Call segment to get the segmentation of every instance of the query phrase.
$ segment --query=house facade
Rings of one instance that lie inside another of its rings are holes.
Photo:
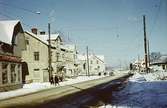
[[[78,71],[77,56],[77,52],[76,45],[68,44],[63,45],[61,46],[61,50],[65,63],[64,61],[64,65],[63,72],[65,73],[65,77],[74,77],[78,76],[79,70]]]
[[[83,75],[93,75],[104,74],[105,72],[105,67],[104,56],[102,55],[97,55],[91,54],[93,55],[89,55],[88,58],[90,60],[87,60],[87,56],[85,55],[78,55],[79,65],[79,69],[80,73],[78,74]],[[89,69],[88,67],[89,64]]]
[[[32,29],[32,32],[30,32],[26,31],[25,34],[26,46],[26,50],[24,51],[22,51],[22,56],[23,62],[27,63],[29,74],[27,74],[25,79],[27,83],[28,82],[45,82],[49,81],[49,74],[48,70],[49,64],[49,54],[48,39],[48,35],[44,33],[40,34],[38,34],[37,29]],[[71,45],[64,45],[62,39],[59,34],[51,34],[50,42],[51,44],[51,65],[52,69],[51,73],[53,76],[56,75],[61,76],[59,77],[75,76],[76,71],[75,70],[75,63],[76,54],[75,47]]]
[[[22,51],[22,58],[23,62],[26,62],[28,67],[29,74],[25,76],[27,77],[25,79],[26,81],[24,82],[45,82],[49,81],[48,66],[48,47],[47,43],[43,42],[36,34],[26,31],[23,33],[25,34],[26,46],[26,50],[24,51]]]
[[[21,24],[20,21],[16,20],[10,20],[6,21],[0,21],[0,91],[7,91],[13,89],[21,88],[22,86],[22,58],[21,60],[22,53],[21,53],[24,49],[25,51],[25,39],[23,29]]]

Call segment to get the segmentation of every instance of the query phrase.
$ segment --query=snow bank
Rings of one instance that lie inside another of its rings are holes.
[[[114,100],[110,101],[113,103],[105,105],[98,107],[101,108],[166,108],[167,106],[167,80],[160,80],[159,77],[164,77],[164,74],[165,76],[167,72],[164,72],[160,71],[158,72],[146,74],[141,74],[137,73],[129,79],[129,82],[125,88],[119,91],[114,92],[112,95],[114,99]]]
[[[167,72],[163,71],[157,71],[155,72],[154,72],[146,74],[143,75],[147,81],[152,81],[159,80],[159,81],[163,79],[165,77],[167,77]]]

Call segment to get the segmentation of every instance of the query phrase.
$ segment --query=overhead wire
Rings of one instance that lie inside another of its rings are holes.
[[[10,4],[5,3],[1,1],[0,0],[0,5],[1,5],[5,6],[10,7],[21,10],[31,13],[34,13],[32,14],[37,13],[39,12],[28,9],[20,7]]]

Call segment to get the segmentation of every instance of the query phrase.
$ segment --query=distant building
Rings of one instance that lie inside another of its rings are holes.
[[[159,57],[159,59],[153,62],[151,65],[156,65],[162,67],[162,71],[163,70],[167,71],[167,55],[161,55],[163,56]]]
[[[63,70],[65,74],[64,73],[65,77],[74,77],[78,76],[78,73],[79,69],[78,71],[77,56],[77,52],[76,45],[68,44],[63,45],[61,47],[61,51],[63,55],[63,58],[65,62],[64,61],[64,66]]]
[[[16,20],[10,20],[6,21],[0,21],[0,91],[6,91],[12,89],[21,88],[22,86],[22,58],[21,60],[22,51],[25,50],[25,41],[24,32],[22,27],[20,21]]]
[[[105,72],[105,67],[104,56],[102,55],[97,55],[91,54],[93,55],[89,55],[89,70],[88,72],[88,67],[87,56],[85,55],[78,55],[79,65],[80,76],[81,75],[93,75],[104,74]]]

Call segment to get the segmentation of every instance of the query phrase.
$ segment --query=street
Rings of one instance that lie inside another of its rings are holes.
[[[94,95],[89,95],[93,93],[97,95],[102,93],[102,92],[105,92],[110,91],[112,83],[110,82],[115,81],[117,82],[117,79],[119,79],[123,77],[127,78],[130,75],[126,74],[122,74],[120,75],[107,77],[96,80],[88,81],[71,85],[55,88],[50,89],[41,91],[36,93],[18,97],[9,99],[7,100],[0,101],[0,107],[18,107],[41,107],[45,108],[49,106],[50,107],[56,107],[58,106],[60,108],[60,106],[63,107],[68,107],[71,105],[75,105],[72,107],[79,105],[90,104],[91,100],[96,97],[91,97]],[[98,95],[99,96],[101,97],[101,95]],[[79,102],[75,101],[78,100]],[[103,90],[103,89],[106,90],[104,91]],[[105,95],[107,94],[105,93],[104,93]],[[107,89],[104,88],[109,88]],[[118,84],[120,84],[119,82]]]

